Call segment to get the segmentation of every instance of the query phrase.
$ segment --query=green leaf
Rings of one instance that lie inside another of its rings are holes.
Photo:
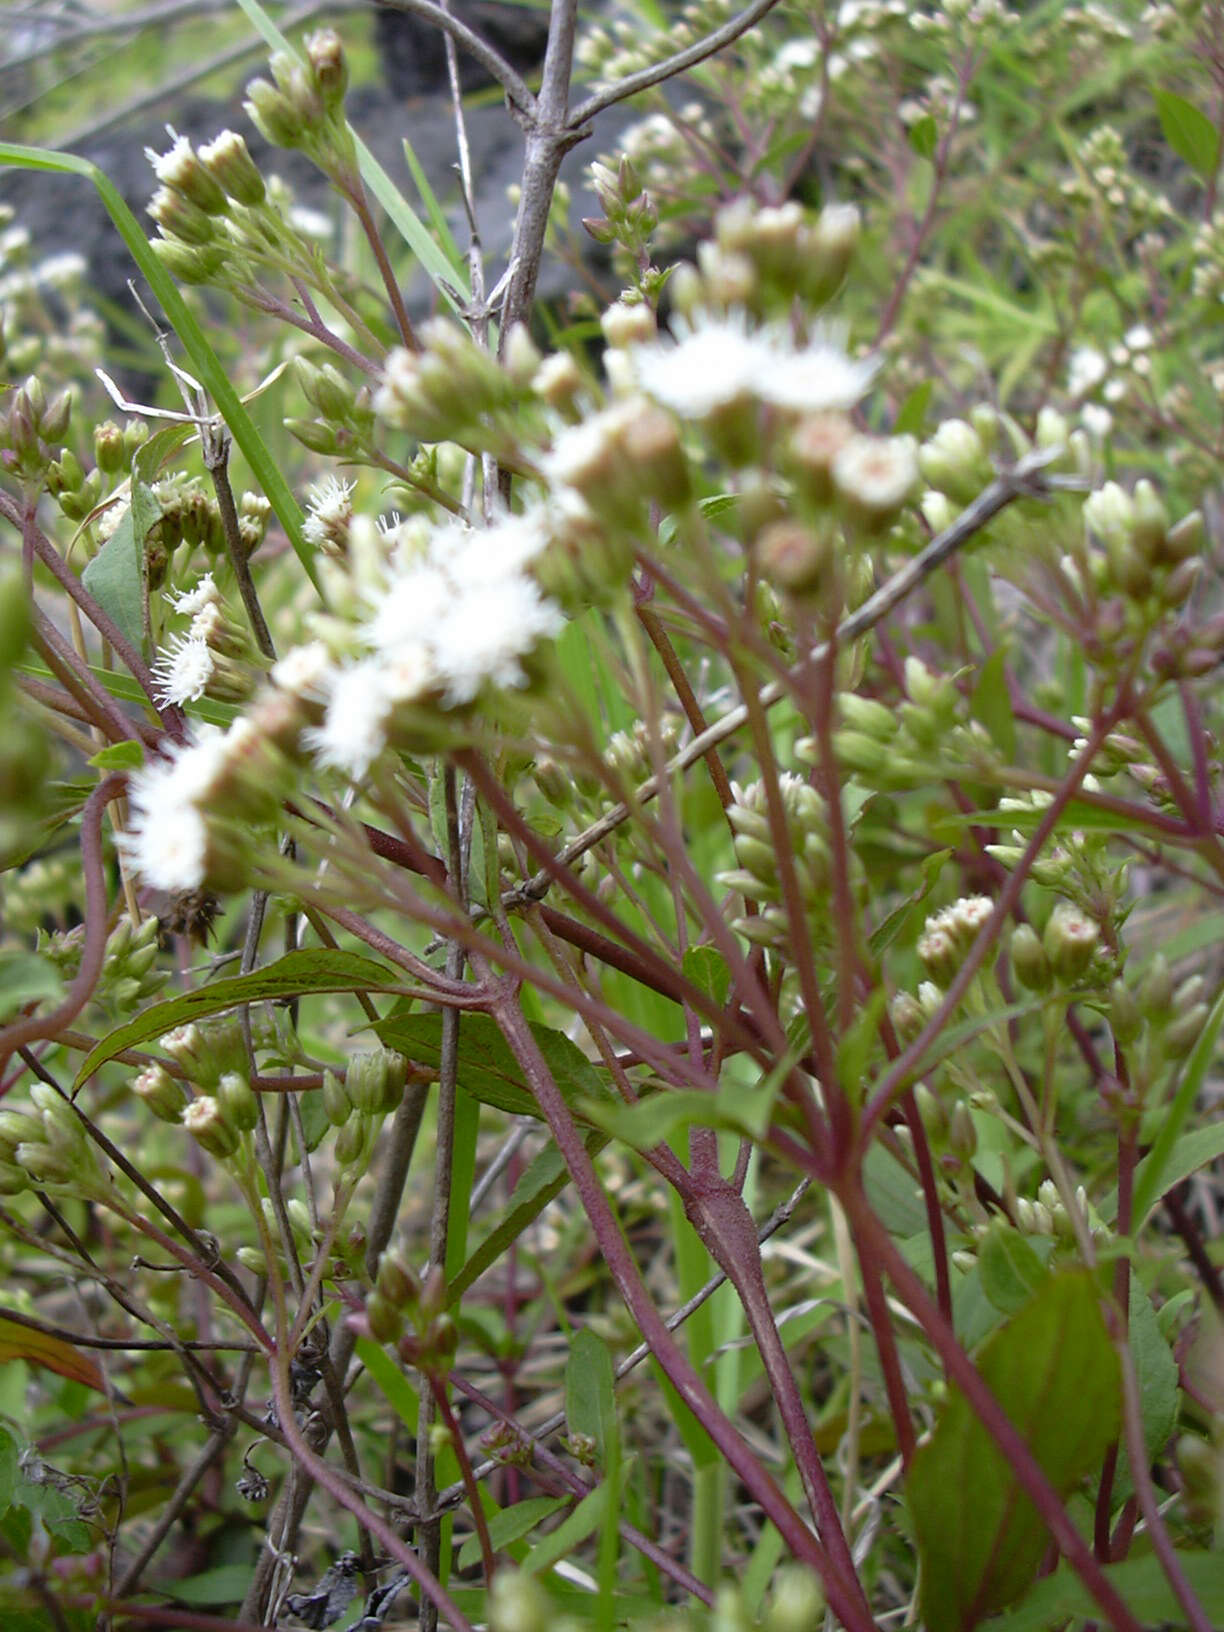
[[[1132,1274],[1130,1282],[1128,1336],[1138,1381],[1145,1444],[1154,1457],[1161,1452],[1175,1429],[1179,1412],[1179,1371],[1168,1342],[1163,1334],[1149,1295]],[[1119,1490],[1115,1495],[1119,1499],[1123,1493]]]
[[[133,740],[129,740],[109,745],[90,757],[88,764],[104,773],[136,770],[144,765],[144,750],[140,742]]]
[[[82,176],[92,182],[116,227],[187,352],[195,375],[208,391],[271,504],[311,582],[319,589],[311,548],[304,539],[301,513],[277,462],[269,452],[200,325],[149,244],[143,230],[111,180],[95,164],[77,155],[0,142],[0,164]]]
[[[1209,118],[1196,106],[1178,93],[1162,88],[1153,93],[1157,113],[1164,136],[1170,147],[1205,181],[1209,181],[1216,171],[1219,155],[1219,134]]]
[[[1049,1542],[1047,1527],[1004,1456],[960,1392],[955,1388],[929,1442],[916,1453],[905,1484],[921,1561],[922,1607],[928,1632],[967,1632],[991,1613],[1014,1601],[1031,1581]],[[977,1360],[979,1372],[1012,1421],[1055,1490],[1065,1495],[1098,1461],[1119,1430],[1120,1390],[1118,1361],[1105,1328],[1095,1282],[1087,1272],[1074,1271],[1047,1279],[1025,1307],[986,1342]]]
[[[610,1353],[605,1342],[587,1327],[577,1331],[571,1344],[565,1372],[566,1419],[569,1432],[587,1435],[595,1441],[602,1459],[607,1460],[611,1443],[618,1432],[614,1391],[614,1370]]]
[[[1190,1114],[1214,1057],[1217,1039],[1224,1020],[1224,992],[1220,993],[1211,1010],[1200,1034],[1184,1065],[1179,1086],[1150,1151],[1136,1169],[1133,1194],[1133,1229],[1138,1230],[1157,1201],[1172,1185],[1204,1163],[1197,1162],[1180,1173],[1175,1169],[1173,1158],[1182,1128]],[[1182,1161],[1196,1153],[1183,1151]],[[1218,1132],[1218,1128],[1200,1130],[1201,1133]]]
[[[485,1015],[464,1013],[459,1027],[458,1081],[473,1098],[510,1114],[542,1117],[514,1055],[493,1018]],[[567,1102],[574,1103],[580,1096],[598,1102],[612,1097],[600,1075],[570,1038],[551,1028],[532,1022],[530,1030]],[[381,1041],[424,1065],[440,1066],[442,1017],[437,1014],[419,1014],[397,1005],[396,1009],[374,1028]]]
[[[556,1146],[550,1143],[533,1161],[518,1181],[502,1216],[471,1255],[455,1277],[447,1281],[447,1307],[452,1308],[467,1290],[487,1269],[500,1260],[506,1250],[535,1220],[543,1210],[570,1183],[570,1175]],[[608,1143],[603,1134],[588,1134],[586,1141],[587,1152],[593,1156]]]
[[[1006,648],[1001,646],[982,664],[970,698],[970,713],[986,730],[993,744],[1009,763],[1014,761],[1016,753],[1015,723],[1006,680],[1006,664],[1009,654]]]
[[[609,1483],[605,1480],[582,1499],[564,1521],[531,1551],[522,1567],[526,1574],[538,1575],[551,1568],[555,1563],[568,1557],[593,1534],[602,1522],[609,1501],[610,1491]]]
[[[566,1498],[539,1497],[525,1500],[488,1517],[487,1524],[490,1541],[495,1551],[505,1550],[536,1528],[543,1520],[567,1505]],[[460,1549],[458,1563],[460,1569],[467,1569],[481,1561],[480,1537],[472,1533],[464,1542]]]
[[[311,1153],[319,1146],[329,1127],[329,1121],[324,1103],[324,1096],[320,1089],[303,1092],[299,1098],[299,1108],[301,1115],[303,1132],[307,1150]]]
[[[37,1001],[59,999],[63,994],[63,984],[58,970],[47,958],[19,947],[0,948],[0,1018],[8,1019],[20,1008]]]
[[[927,160],[933,160],[938,144],[938,128],[934,115],[926,114],[921,117],[909,127],[908,140],[912,150],[920,157]]]
[[[1099,1618],[1099,1605],[1069,1565],[1061,1564],[1054,1574],[1035,1583],[1020,1605],[990,1623],[990,1632],[1043,1632],[1070,1619]],[[1104,1574],[1125,1602],[1138,1623],[1146,1627],[1185,1626],[1185,1612],[1175,1596],[1158,1558],[1151,1553],[1105,1567]],[[1215,1626],[1224,1626],[1224,1573],[1219,1552],[1178,1551],[1178,1565],[1201,1604],[1207,1620]]]
[[[221,1565],[187,1578],[148,1582],[151,1589],[165,1594],[174,1601],[191,1606],[221,1606],[241,1603],[251,1582],[253,1565],[236,1563]]]
[[[896,415],[892,429],[895,435],[909,434],[918,436],[922,434],[930,401],[933,393],[934,379],[927,378],[914,387],[905,397]]]
[[[0,1425],[0,1514],[4,1513],[12,1504],[18,1478],[18,1469],[19,1445],[6,1427]]]
[[[160,505],[149,488],[133,481],[131,500],[114,532],[85,567],[81,576],[83,585],[138,651],[144,645],[146,592],[145,543],[149,531],[161,517]]]
[[[992,1305],[1004,1315],[1015,1314],[1037,1289],[1047,1274],[1046,1267],[1026,1238],[1015,1229],[996,1219],[979,1245],[978,1263],[983,1291]]]
[[[395,990],[403,977],[368,958],[345,951],[319,948],[296,951],[246,975],[226,978],[152,1007],[103,1038],[88,1055],[76,1075],[75,1086],[79,1087],[93,1072],[117,1054],[183,1025],[248,1003],[334,992]]]
[[[682,960],[682,972],[686,978],[721,1006],[726,1004],[731,984],[730,972],[724,957],[715,948],[707,946],[690,947],[684,954]]]
[[[381,1345],[367,1337],[359,1337],[356,1346],[356,1354],[394,1409],[410,1435],[415,1436],[419,1426],[419,1396],[398,1365]]]

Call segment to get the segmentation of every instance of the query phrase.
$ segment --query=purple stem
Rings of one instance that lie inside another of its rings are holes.
[[[84,806],[80,834],[81,863],[85,886],[84,938],[80,967],[62,1003],[48,1014],[23,1017],[0,1031],[0,1070],[14,1050],[39,1039],[53,1037],[85,1008],[101,973],[107,935],[107,904],[101,840],[102,811],[109,803],[123,795],[127,779],[118,773],[107,776],[90,794]]]

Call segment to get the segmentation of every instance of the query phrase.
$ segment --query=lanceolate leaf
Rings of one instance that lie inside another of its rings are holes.
[[[380,964],[357,954],[332,949],[311,949],[294,952],[249,974],[223,979],[143,1011],[137,1018],[111,1032],[92,1049],[77,1073],[76,1086],[118,1053],[158,1037],[180,1026],[248,1003],[330,992],[394,990],[401,984],[400,977]]]
[[[576,1333],[570,1348],[565,1377],[566,1416],[570,1433],[586,1434],[594,1441],[602,1457],[606,1458],[617,1429],[612,1359],[606,1344],[590,1328],[583,1328]]]
[[[1017,1598],[1031,1582],[1049,1542],[1048,1530],[1013,1470],[960,1391],[955,1389],[930,1441],[915,1455],[907,1480],[907,1491],[921,1562],[923,1616],[928,1632],[965,1632]],[[1018,1314],[987,1341],[977,1360],[979,1371],[1055,1489],[1063,1496],[1096,1465],[1118,1431],[1120,1416],[1119,1363],[1104,1326],[1096,1284],[1088,1272],[1074,1271],[1048,1279]]]
[[[97,1364],[86,1354],[62,1338],[32,1328],[0,1315],[0,1366],[16,1358],[44,1368],[104,1393],[105,1383]]]
[[[144,551],[147,534],[160,518],[161,509],[151,489],[140,483],[134,483],[130,503],[114,532],[83,570],[81,582],[137,650],[143,648],[145,629],[145,582]]]
[[[1168,90],[1157,90],[1153,95],[1162,130],[1169,145],[1203,180],[1209,180],[1216,170],[1219,153],[1219,136],[1211,120],[1183,96]]]

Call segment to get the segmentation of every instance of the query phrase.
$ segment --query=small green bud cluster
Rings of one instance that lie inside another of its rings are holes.
[[[38,858],[19,870],[12,870],[4,875],[3,906],[5,928],[13,937],[32,938],[48,918],[60,916],[68,907],[81,911],[79,858],[60,855]],[[5,604],[5,592],[0,582],[0,608]]]
[[[913,1091],[932,1152],[938,1158],[940,1170],[952,1177],[970,1164],[978,1146],[978,1136],[970,1104],[964,1099],[958,1099],[949,1109],[942,1098],[924,1083],[919,1083]]]
[[[229,1073],[245,1074],[248,1067],[246,1045],[241,1025],[236,1017],[225,1016],[185,1024],[162,1036],[159,1043],[162,1049],[183,1071],[190,1082],[203,1091],[214,1092],[223,1077]]]
[[[331,362],[317,365],[302,356],[294,359],[294,373],[309,405],[316,410],[315,418],[289,418],[284,422],[291,433],[311,451],[331,456],[350,455],[367,450],[374,444],[375,424],[372,392],[368,386],[355,387]]]
[[[382,423],[409,431],[421,442],[454,442],[470,452],[510,453],[519,447],[523,427],[516,417],[525,397],[506,369],[457,322],[435,317],[421,327],[419,352],[396,347],[387,358],[381,384],[373,399],[374,414]]]
[[[1060,186],[1063,200],[1087,220],[1084,226],[1069,226],[1069,232],[1106,230],[1116,242],[1123,242],[1160,227],[1175,213],[1173,204],[1162,192],[1151,187],[1135,174],[1122,136],[1114,126],[1106,124],[1097,128],[1080,145],[1074,168]]]
[[[618,244],[638,262],[644,263],[648,256],[648,246],[658,222],[658,210],[651,196],[645,189],[634,165],[628,156],[622,156],[615,170],[600,162],[593,163],[588,171],[603,212],[602,217],[584,218],[582,224],[592,238],[603,245]]]
[[[158,920],[147,916],[136,929],[126,914],[118,922],[107,940],[98,991],[94,995],[107,997],[120,1013],[130,1013],[161,991],[169,974],[157,968],[158,947]]]
[[[1128,909],[1129,862],[1114,863],[1108,835],[1088,830],[1063,832],[1031,865],[1032,880],[1066,898],[1099,926],[1120,925]],[[1011,868],[1018,864],[1025,852],[1025,835],[1013,829],[1010,844],[988,845],[988,853]],[[1042,790],[1023,797],[1007,796],[999,801],[999,812],[1042,809],[1049,803],[1049,795]]]
[[[926,918],[923,932],[917,943],[918,956],[930,980],[943,989],[948,988],[956,977],[979,933],[992,915],[994,904],[987,896],[962,897],[949,906]]]
[[[727,817],[733,830],[737,869],[718,874],[720,884],[761,905],[760,914],[738,918],[733,927],[748,939],[769,947],[785,948],[789,938],[764,783],[759,782],[736,791],[735,803],[728,808]],[[827,812],[824,800],[802,777],[785,772],[778,781],[785,813],[789,846],[801,899],[813,922],[824,922],[830,879],[830,855],[827,839]]]
[[[342,1185],[354,1184],[367,1169],[378,1131],[385,1116],[395,1111],[401,1102],[410,1067],[407,1059],[400,1052],[380,1047],[351,1056],[343,1079],[330,1069],[324,1074],[323,1103],[330,1124],[337,1130],[334,1150]]]
[[[314,33],[305,41],[306,63],[287,52],[276,52],[269,61],[273,82],[258,78],[248,83],[245,110],[265,138],[275,147],[301,150],[330,177],[352,184],[356,171],[356,149],[342,107],[348,84],[348,65],[341,40],[333,29],[327,28]]]
[[[1023,1234],[1046,1236],[1069,1244],[1075,1237],[1075,1230],[1066,1206],[1059,1194],[1057,1187],[1050,1178],[1040,1183],[1036,1200],[1020,1197],[1014,1203],[1016,1225]],[[1094,1215],[1084,1186],[1078,1186],[1075,1193],[1075,1204],[1080,1215],[1088,1221],[1089,1230],[1094,1241],[1105,1242],[1109,1236],[1108,1228]]]
[[[680,738],[680,723],[674,715],[664,715],[652,732],[643,721],[637,721],[630,730],[616,733],[610,738],[604,754],[604,762],[618,784],[634,787],[651,775],[655,767],[652,758],[651,736],[657,739],[654,750],[665,760],[670,759],[677,750]]]
[[[446,1281],[440,1266],[431,1270],[422,1283],[400,1253],[388,1252],[380,1260],[374,1287],[366,1301],[365,1318],[371,1333],[378,1341],[398,1346],[401,1356],[419,1370],[434,1372],[446,1369],[453,1359],[458,1343],[458,1330],[446,1307]]]
[[[834,733],[834,749],[839,762],[848,773],[857,774],[878,788],[904,788],[927,785],[933,775],[954,776],[970,781],[979,777],[988,783],[1001,758],[983,724],[968,716],[968,705],[951,676],[932,673],[920,659],[911,655],[904,663],[906,699],[896,706],[848,691],[838,695],[838,710],[843,722]],[[818,763],[819,749],[815,739],[803,739],[795,749],[801,760]],[[991,797],[987,789],[982,790],[983,799]]]
[[[56,450],[62,449],[71,416],[73,395],[70,389],[62,390],[50,399],[40,379],[33,375],[7,397],[7,403],[0,412],[0,460],[8,471],[25,481],[36,482],[45,478],[56,457]]]
[[[1104,552],[1100,570],[1093,572],[1100,595],[1117,594],[1133,605],[1147,603],[1152,613],[1180,606],[1190,596],[1200,571],[1205,545],[1205,528],[1201,512],[1192,511],[1174,526],[1153,483],[1142,478],[1131,495],[1111,481],[1085,498],[1082,518],[1090,540]]]
[[[49,1084],[39,1081],[30,1088],[30,1109],[0,1108],[0,1194],[12,1195],[30,1187],[49,1190],[54,1193],[96,1199],[104,1193],[104,1180],[83,1121],[69,1101]]]
[[[122,428],[110,419],[95,426],[93,434],[94,451],[97,468],[108,481],[114,483],[123,481],[130,475],[133,457],[148,438],[149,428],[142,420],[130,419]]]
[[[102,497],[104,484],[102,473],[97,466],[87,472],[72,449],[64,448],[58,458],[47,466],[45,472],[46,490],[55,500],[64,516],[73,522],[82,522],[97,509]]]

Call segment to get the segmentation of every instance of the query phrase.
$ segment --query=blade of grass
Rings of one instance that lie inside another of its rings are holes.
[[[313,563],[313,552],[303,536],[301,510],[198,322],[151,248],[142,228],[109,178],[92,162],[77,155],[0,142],[0,163],[22,168],[78,175],[92,182],[110,216],[191,360],[192,370],[211,397],[267,497],[312,584],[322,594]]]

